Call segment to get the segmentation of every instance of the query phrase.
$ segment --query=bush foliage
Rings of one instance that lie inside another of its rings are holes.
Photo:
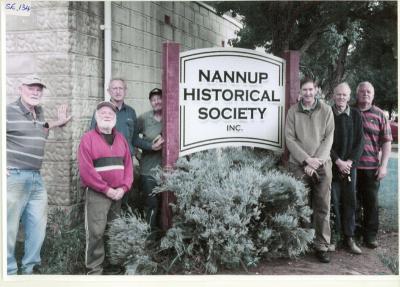
[[[113,221],[108,230],[107,235],[109,239],[107,243],[109,251],[108,255],[111,264],[118,265],[125,265],[127,275],[140,274],[151,274],[155,272],[158,266],[151,259],[146,248],[146,240],[150,234],[150,229],[147,223],[136,215],[129,209]]]
[[[261,150],[231,148],[197,153],[190,157],[180,157],[173,172],[158,172],[157,179],[160,185],[155,192],[173,191],[177,200],[172,206],[174,215],[173,224],[156,247],[149,248],[143,241],[149,234],[143,222],[133,214],[127,214],[112,225],[110,236],[110,251],[116,262],[124,262],[129,274],[144,274],[139,270],[144,270],[146,274],[153,273],[214,274],[223,269],[245,268],[257,265],[260,260],[284,257],[296,257],[306,251],[314,235],[314,230],[305,227],[309,223],[311,211],[307,205],[308,191],[302,182],[277,169],[278,155]]]
[[[46,274],[83,274],[85,269],[84,261],[85,251],[85,231],[83,222],[72,228],[66,223],[70,222],[66,218],[66,213],[61,208],[57,208],[53,213],[49,214],[48,223],[45,240],[42,247],[42,258],[41,273]]]

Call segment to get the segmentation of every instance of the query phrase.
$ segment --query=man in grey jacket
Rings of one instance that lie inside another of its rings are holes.
[[[330,258],[327,252],[330,241],[330,203],[332,172],[332,166],[330,155],[334,132],[334,120],[332,109],[321,101],[316,98],[316,85],[313,79],[306,78],[301,81],[301,100],[290,108],[287,115],[285,133],[287,147],[290,153],[289,162],[289,169],[295,176],[304,180],[311,190],[311,206],[313,210],[313,225],[315,230],[314,247],[316,251],[316,255],[320,262],[326,263],[330,263]]]

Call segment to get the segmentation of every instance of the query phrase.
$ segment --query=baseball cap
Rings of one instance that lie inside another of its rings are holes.
[[[151,90],[149,94],[149,99],[154,95],[158,95],[162,96],[162,90],[158,88],[155,88]]]
[[[106,106],[111,108],[116,114],[117,112],[117,108],[112,102],[108,101],[103,101],[101,102],[97,105],[96,110],[100,110],[99,109]]]
[[[40,85],[44,88],[46,88],[46,85],[45,85],[40,77],[36,75],[28,75],[22,79],[22,84],[27,85],[32,85],[37,84],[35,85]]]

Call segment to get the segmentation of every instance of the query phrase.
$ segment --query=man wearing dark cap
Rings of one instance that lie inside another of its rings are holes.
[[[78,160],[80,176],[82,184],[86,188],[85,211],[86,251],[85,262],[88,275],[103,274],[103,265],[105,257],[104,238],[104,233],[108,222],[116,218],[119,214],[123,195],[130,190],[133,180],[133,169],[131,156],[129,146],[123,134],[115,130],[117,108],[112,102],[102,102],[97,105],[95,114],[97,126],[83,135],[78,150]]]
[[[151,228],[152,232],[154,232],[158,229],[157,220],[159,205],[158,195],[151,194],[156,184],[156,182],[153,176],[154,171],[153,169],[161,165],[162,159],[162,151],[161,151],[164,140],[162,136],[162,89],[155,88],[149,92],[149,100],[152,108],[153,109],[141,115],[138,119],[138,133],[143,136],[143,140],[150,144],[151,144],[151,149],[142,149],[142,154],[140,160],[141,191],[145,199],[145,212],[146,220]]]
[[[67,115],[67,105],[58,106],[58,120],[50,122],[45,122],[43,108],[39,105],[42,99],[43,89],[47,87],[37,75],[30,75],[23,79],[19,89],[20,98],[7,106],[6,115],[7,167],[7,274],[12,275],[17,274],[18,268],[15,256],[15,246],[20,220],[23,224],[25,236],[25,248],[20,273],[25,274],[32,274],[35,266],[39,266],[41,262],[40,253],[45,236],[47,220],[47,193],[40,172],[43,160],[45,144],[50,128],[64,126],[72,117]]]

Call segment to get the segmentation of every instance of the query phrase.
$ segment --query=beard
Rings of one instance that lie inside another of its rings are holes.
[[[112,129],[115,126],[116,122],[116,117],[114,120],[110,121],[105,121],[101,119],[97,119],[97,123],[99,130],[103,132],[104,130],[107,133],[111,133]]]

